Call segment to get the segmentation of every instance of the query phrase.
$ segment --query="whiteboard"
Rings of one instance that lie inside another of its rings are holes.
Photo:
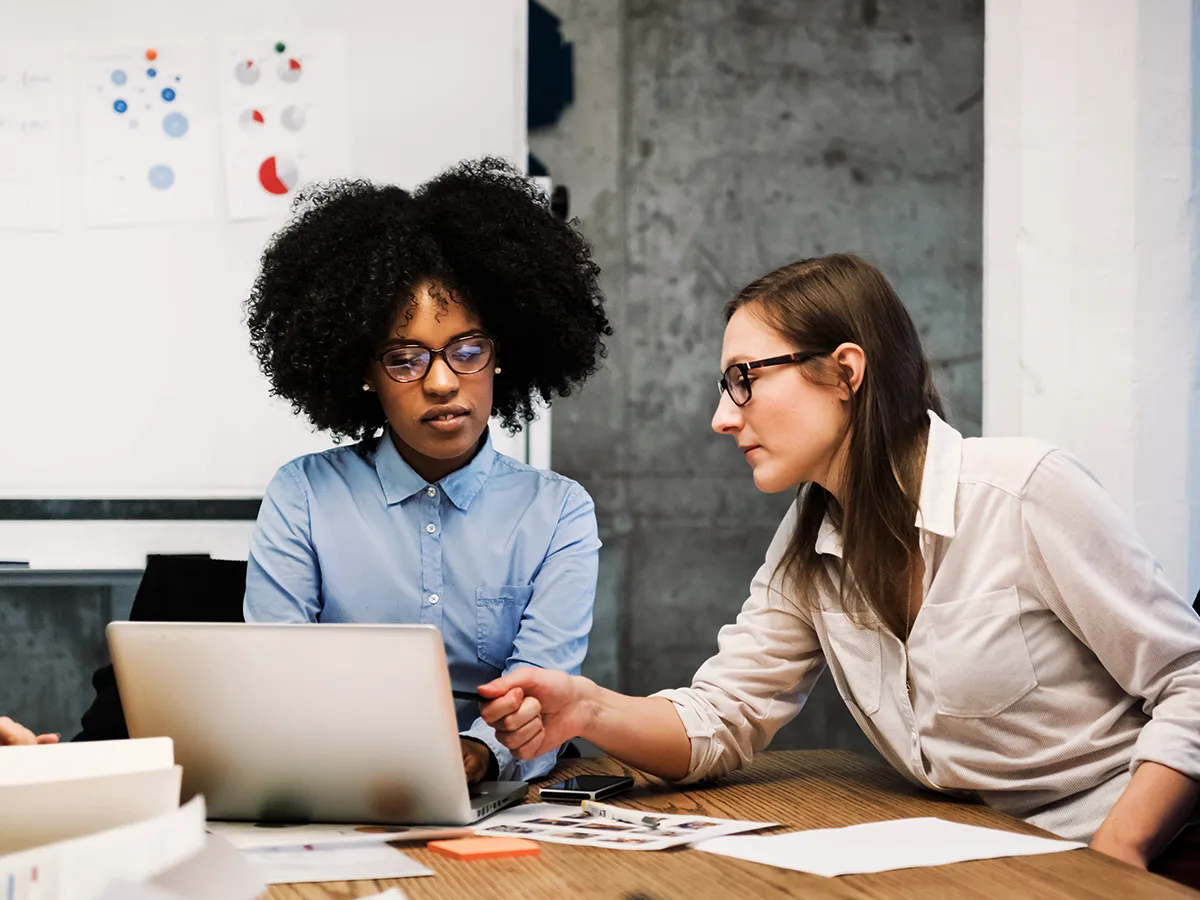
[[[101,498],[213,499],[259,497],[277,467],[296,456],[330,446],[328,437],[315,433],[283,403],[273,399],[249,349],[242,311],[263,245],[282,220],[231,221],[221,195],[215,220],[181,224],[88,228],[81,213],[81,150],[79,98],[69,89],[64,97],[61,230],[38,232],[0,229],[0,499]],[[116,43],[199,45],[212,61],[211,115],[217,116],[219,47],[232,36],[340,35],[346,52],[345,90],[352,175],[410,187],[460,159],[491,154],[525,165],[526,0],[205,0],[37,0],[0,0],[0,44],[45,45],[77,68],[82,54]],[[221,523],[107,523],[102,532],[133,536],[93,541],[91,567],[121,567],[116,559],[165,546],[172,552],[196,552],[227,539],[240,546],[245,523],[228,526],[235,538],[202,537]],[[58,523],[13,522],[0,527],[0,557],[46,559],[69,566]],[[493,428],[497,449],[527,460],[526,436],[510,437]],[[220,128],[213,128],[213,154],[220,160]],[[72,531],[69,542],[89,542]],[[547,422],[536,433],[548,437]]]

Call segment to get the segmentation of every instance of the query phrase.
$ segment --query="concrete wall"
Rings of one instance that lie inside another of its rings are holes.
[[[919,326],[958,428],[975,435],[980,429],[980,334],[983,10],[980,0],[832,0],[733,2],[717,0],[630,0],[623,7],[580,0],[549,0],[576,48],[576,105],[555,128],[531,136],[531,148],[572,191],[573,208],[604,266],[615,325],[609,371],[579,395],[555,406],[553,445],[556,468],[584,483],[596,498],[604,546],[590,675],[638,694],[685,682],[714,648],[717,629],[734,616],[790,497],[758,495],[734,444],[711,433],[724,301],[747,280],[792,259],[839,250],[858,251],[877,263],[896,284]],[[804,714],[780,736],[779,746],[865,746],[830,683],[822,682]]]

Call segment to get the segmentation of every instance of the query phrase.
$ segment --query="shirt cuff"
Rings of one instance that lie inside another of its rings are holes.
[[[715,730],[703,713],[696,708],[689,691],[685,689],[671,689],[658,692],[652,696],[664,698],[672,702],[690,740],[690,748],[691,752],[688,775],[677,783],[683,785],[692,784],[715,776],[710,775],[721,753],[721,746],[715,735]]]
[[[525,761],[519,760],[502,744],[496,739],[494,729],[485,723],[482,718],[477,718],[468,730],[460,733],[461,737],[479,741],[487,746],[491,752],[495,763],[495,769],[490,768],[485,780],[512,781],[530,781],[541,777],[552,771],[557,763],[562,746],[531,760]]]
[[[1143,727],[1138,737],[1130,765],[1130,772],[1134,774],[1142,762],[1151,761],[1169,767],[1194,780],[1200,781],[1200,743],[1194,728],[1184,727],[1174,722],[1151,718]]]
[[[481,718],[477,718],[468,730],[460,733],[460,737],[476,740],[487,746],[491,752],[493,761],[484,780],[508,781],[512,780],[518,762],[507,748],[497,740],[494,729]]]

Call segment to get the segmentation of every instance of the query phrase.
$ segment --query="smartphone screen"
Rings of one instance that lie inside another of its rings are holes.
[[[632,779],[626,776],[607,776],[585,775],[571,778],[559,783],[548,786],[550,789],[583,792],[589,793],[618,785],[632,784]]]
[[[627,776],[609,776],[583,775],[541,788],[541,796],[548,798],[557,796],[562,799],[597,799],[617,793],[633,786],[634,782],[632,778]]]

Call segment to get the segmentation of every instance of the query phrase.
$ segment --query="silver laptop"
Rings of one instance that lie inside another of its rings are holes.
[[[183,766],[183,799],[203,793],[210,818],[261,821],[466,825],[524,798],[528,786],[519,782],[493,782],[467,786],[441,633],[429,625],[338,625],[112,622],[107,636],[130,737],[168,736],[175,742],[176,762]]]

